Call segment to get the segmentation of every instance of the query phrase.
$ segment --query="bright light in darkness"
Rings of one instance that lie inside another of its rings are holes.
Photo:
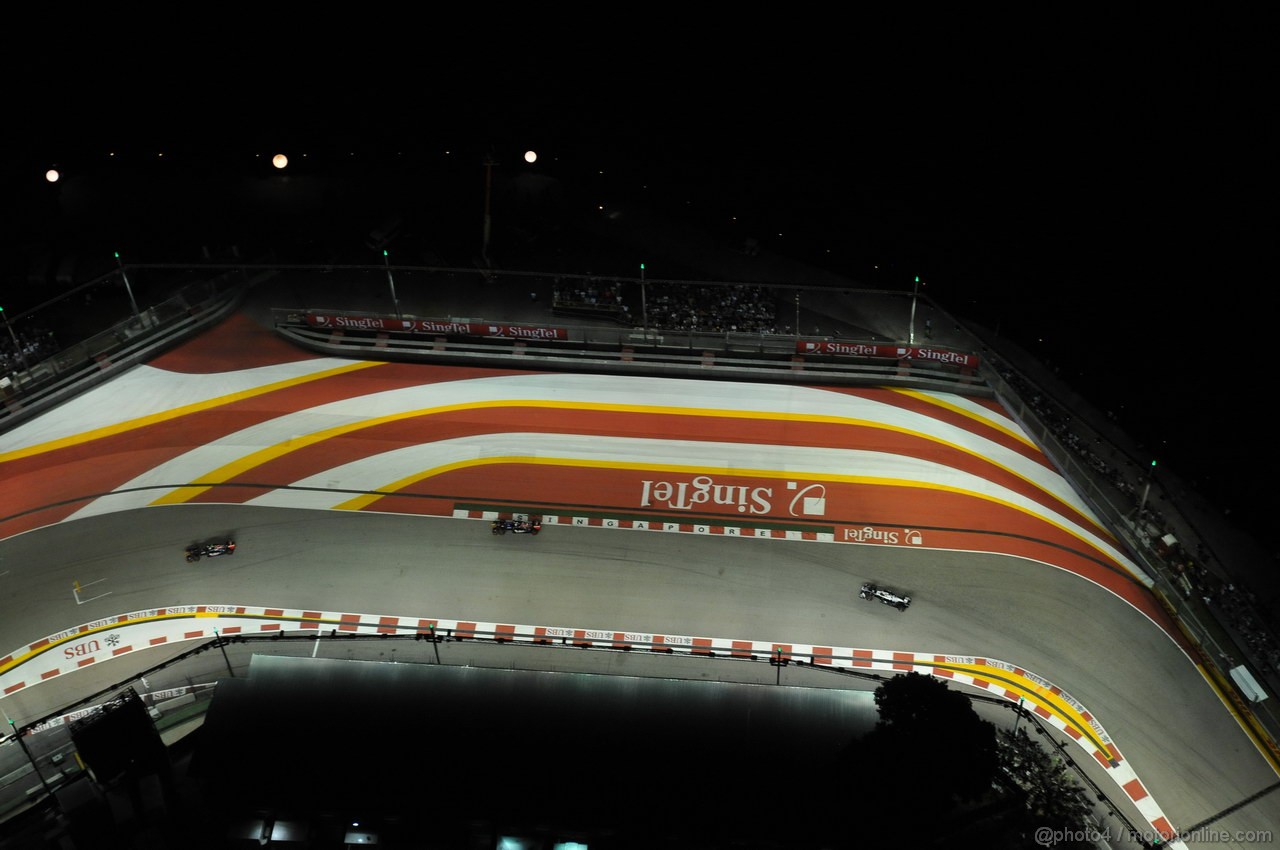
[[[533,163],[537,160],[537,156],[536,151],[530,150],[525,152],[524,158],[527,163]]]
[[[56,183],[60,178],[60,173],[55,169],[50,168],[45,175],[45,179],[50,183]]]
[[[278,169],[284,169],[288,164],[288,160],[287,156],[281,153],[277,153],[272,160],[272,164]]]
[[[498,840],[495,850],[533,850],[541,844],[533,839],[510,836],[501,836]]]

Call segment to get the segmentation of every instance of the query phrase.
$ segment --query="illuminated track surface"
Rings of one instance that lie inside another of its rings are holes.
[[[1042,674],[1071,693],[1097,716],[1168,817],[1179,827],[1194,824],[1275,782],[1275,773],[1180,646],[1177,631],[1143,589],[1141,575],[999,405],[944,395],[451,369],[313,359],[238,319],[0,439],[0,570],[6,570],[0,641],[4,651],[100,616],[164,606],[216,602],[631,630],[1000,658]],[[712,536],[549,525],[537,539],[491,536],[483,524],[445,517],[530,510],[577,522],[709,529]],[[242,544],[235,558],[191,567],[180,560],[185,543],[231,531]],[[856,600],[857,585],[870,578],[910,593],[916,600],[907,614]],[[1265,829],[1280,821],[1276,802],[1268,796],[1223,820],[1222,829]],[[78,607],[68,591],[73,583],[102,580],[110,595]],[[29,717],[49,683],[8,697]],[[774,539],[722,539],[726,533]]]

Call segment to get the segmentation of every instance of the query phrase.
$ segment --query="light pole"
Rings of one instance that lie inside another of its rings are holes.
[[[429,623],[428,625],[430,637],[435,655],[437,665],[441,664],[438,646],[438,642],[435,629],[435,623]]]
[[[645,277],[645,265],[642,261],[640,264],[640,276],[642,299],[642,326],[647,336],[647,303]]]
[[[234,672],[225,649],[225,642],[221,637],[218,629],[214,629],[216,641],[226,664],[230,677],[234,678],[235,676]]]
[[[28,759],[34,771],[40,780],[43,787],[46,793],[52,795],[53,791],[38,765],[36,760],[28,748],[21,732],[17,730],[15,722],[4,711],[4,716],[10,727],[12,735]]]
[[[1141,498],[1135,514],[1135,522],[1141,522],[1143,512],[1149,493],[1152,481],[1154,477],[1157,461],[1153,459],[1151,462],[1151,468],[1147,478]]]
[[[482,258],[487,268],[490,264],[488,251],[491,229],[491,217],[490,208],[492,173],[492,167],[498,164],[491,151],[485,158],[484,162],[485,170],[485,185],[484,208]]]
[[[909,344],[914,345],[914,323],[916,312],[917,301],[920,279],[917,274],[914,280],[913,293],[911,305],[909,325]]]
[[[125,270],[121,261],[120,255],[117,250],[114,255],[120,274],[126,288],[134,316],[140,320],[139,311]]]
[[[392,272],[389,265],[389,252],[384,247],[383,251],[384,263],[386,270],[390,291],[398,321],[402,319],[400,307],[396,293]]]

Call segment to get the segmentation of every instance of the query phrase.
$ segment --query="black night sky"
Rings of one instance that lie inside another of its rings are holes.
[[[714,52],[649,32],[613,33],[603,44],[555,43],[529,35],[529,44],[408,51],[402,39],[329,53],[314,46],[262,61],[249,44],[241,65],[231,43],[210,64],[170,46],[162,56],[127,50],[70,78],[15,70],[3,185],[7,241],[0,290],[9,313],[52,294],[31,284],[33,266],[70,253],[105,272],[114,249],[139,262],[195,260],[202,246],[290,236],[322,261],[339,251],[338,234],[362,236],[393,203],[421,217],[447,257],[455,240],[477,240],[484,156],[493,154],[499,179],[513,174],[525,149],[539,150],[538,174],[562,187],[560,214],[579,214],[597,202],[633,204],[704,227],[719,238],[757,238],[762,249],[825,267],[876,288],[909,287],[916,273],[943,308],[1004,333],[1054,366],[1081,393],[1115,414],[1159,458],[1244,522],[1256,521],[1271,504],[1266,393],[1271,301],[1260,256],[1273,237],[1275,99],[1263,64],[1271,49],[1249,21],[1183,19],[1156,21],[1003,22],[997,33],[972,20],[930,36],[820,33],[821,21],[769,32],[762,21],[744,21],[751,38]],[[291,153],[291,200],[285,205],[262,194],[274,151]],[[55,189],[40,177],[52,165],[67,175]]]

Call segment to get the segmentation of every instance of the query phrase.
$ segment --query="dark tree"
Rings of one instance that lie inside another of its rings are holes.
[[[966,696],[933,677],[913,672],[888,681],[877,689],[875,697],[881,720],[865,742],[876,756],[896,765],[893,775],[898,782],[896,790],[930,798],[932,804],[948,810],[956,803],[977,801],[990,791],[997,767],[997,751],[994,725],[978,718]]]
[[[893,678],[878,688],[874,696],[881,717],[875,729],[861,740],[851,743],[834,769],[831,783],[847,801],[856,801],[859,809],[902,813],[902,818],[894,820],[898,837],[929,841],[959,804],[985,800],[991,793],[997,768],[996,728],[976,715],[967,697],[926,675],[911,673]],[[917,815],[922,812],[930,813],[925,819]]]
[[[1068,770],[1068,761],[1061,753],[1047,751],[1036,741],[1030,738],[1024,728],[1014,733],[1002,732],[999,741],[999,782],[1005,789],[1008,798],[1020,802],[1003,820],[1007,835],[1021,841],[1023,846],[1034,838],[1035,829],[1043,827],[1078,834],[1088,826],[1092,803],[1084,787],[1075,780]]]

